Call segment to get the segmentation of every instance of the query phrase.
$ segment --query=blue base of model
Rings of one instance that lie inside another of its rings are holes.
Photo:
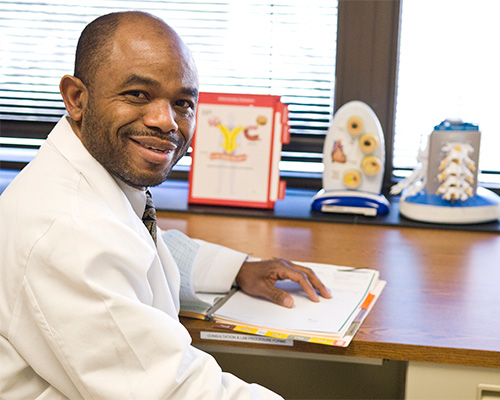
[[[500,197],[493,192],[482,187],[478,187],[475,195],[464,201],[457,200],[453,202],[448,201],[437,195],[428,194],[423,191],[414,195],[405,197],[400,202],[400,213],[407,218],[424,222],[452,224],[470,224],[488,222],[496,220],[500,217]]]
[[[384,215],[389,212],[389,201],[381,194],[378,195],[371,193],[356,191],[326,191],[323,189],[313,197],[311,206],[312,210],[333,213],[341,213],[360,214],[368,216]]]

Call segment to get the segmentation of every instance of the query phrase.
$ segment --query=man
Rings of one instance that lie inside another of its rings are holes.
[[[292,297],[272,286],[278,279],[290,279],[299,282],[313,301],[318,301],[316,290],[324,297],[330,297],[329,292],[311,271],[282,260],[249,262],[244,254],[216,245],[192,240],[177,232],[162,234],[154,228],[149,233],[142,220],[148,196],[147,187],[160,184],[189,147],[193,135],[198,94],[198,77],[191,54],[175,32],[162,21],[148,14],[137,12],[104,15],[86,27],[78,43],[74,76],[63,76],[59,87],[68,113],[56,126],[32,163],[25,168],[0,197],[0,355],[0,397],[8,399],[179,399],[274,398],[278,396],[257,385],[250,385],[229,374],[222,373],[212,357],[192,347],[189,335],[177,318],[179,307],[179,288],[194,285],[195,290],[227,291],[234,282],[250,294],[265,297],[286,307],[292,307]]]

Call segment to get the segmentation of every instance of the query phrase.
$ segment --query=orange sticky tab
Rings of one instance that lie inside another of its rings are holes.
[[[286,190],[286,181],[282,180],[279,181],[278,194],[278,199],[282,200],[283,199],[285,198]]]
[[[288,105],[284,104],[281,103],[281,110],[282,116],[281,121],[283,125],[286,125],[288,122],[288,113],[289,115]]]
[[[287,123],[282,125],[281,140],[282,144],[289,144],[290,142],[290,128]]]
[[[368,308],[373,300],[375,296],[375,295],[370,293],[366,298],[361,307],[363,309],[368,309]]]

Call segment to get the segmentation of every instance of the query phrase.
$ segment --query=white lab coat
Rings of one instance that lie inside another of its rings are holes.
[[[73,132],[67,120],[63,118],[54,129],[33,162],[25,168],[0,197],[0,399],[21,399],[224,399],[277,398],[274,394],[257,385],[250,385],[229,374],[222,373],[212,357],[192,347],[189,334],[178,320],[180,275],[171,253],[160,238],[156,247],[140,218],[145,202],[144,193],[118,183],[87,151]],[[201,242],[200,253],[206,255],[194,259],[194,271],[210,268],[195,285],[199,288],[228,289],[246,255],[221,247]]]

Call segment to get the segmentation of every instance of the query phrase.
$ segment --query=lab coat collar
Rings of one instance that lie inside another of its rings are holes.
[[[139,218],[140,223],[146,202],[145,192],[138,190],[127,185],[109,173],[87,150],[70,125],[68,116],[64,116],[58,123],[49,135],[47,139],[47,144],[53,146],[72,164],[75,169],[79,171],[93,189],[100,195],[101,199],[107,203],[111,211],[123,220],[129,218],[130,206]]]

